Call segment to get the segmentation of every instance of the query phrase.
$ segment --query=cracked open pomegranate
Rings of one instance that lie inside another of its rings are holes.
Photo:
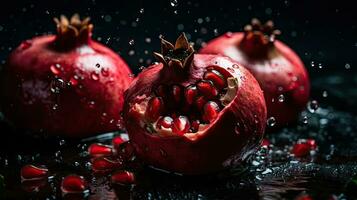
[[[57,26],[57,34],[40,36],[23,42],[10,54],[1,77],[1,107],[6,117],[18,127],[50,135],[59,135],[71,137],[82,137],[97,133],[116,130],[123,104],[123,94],[132,79],[128,76],[131,72],[127,65],[120,57],[107,47],[91,39],[93,26],[89,21],[89,17],[81,21],[78,15],[74,15],[70,20],[63,16],[59,19],[55,19]]]
[[[207,43],[207,45],[200,50],[200,53],[225,55],[240,63],[248,69],[255,77],[258,81],[264,93],[268,111],[268,118],[274,117],[276,121],[275,128],[284,126],[290,123],[294,123],[298,118],[300,111],[306,106],[309,96],[310,85],[308,75],[303,63],[296,53],[285,44],[280,41],[275,39],[276,35],[280,34],[280,30],[274,30],[273,22],[269,21],[262,25],[259,20],[253,19],[251,24],[246,26],[244,32],[232,33],[227,33]]]
[[[175,46],[162,38],[161,45],[161,54],[153,53],[160,63],[150,66],[139,74],[125,93],[124,119],[129,136],[138,156],[149,165],[165,170],[186,174],[201,174],[213,172],[221,169],[234,163],[238,163],[255,150],[262,138],[266,122],[266,108],[263,94],[255,78],[244,68],[234,61],[227,57],[212,55],[194,54],[194,50],[187,40],[183,33],[176,41]]]

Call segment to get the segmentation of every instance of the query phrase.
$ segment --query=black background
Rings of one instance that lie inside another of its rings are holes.
[[[159,50],[159,35],[162,34],[167,40],[174,40],[182,30],[177,27],[184,27],[182,31],[187,33],[192,42],[196,42],[196,50],[202,41],[207,41],[215,37],[215,31],[220,35],[228,31],[241,31],[243,26],[253,17],[257,17],[264,21],[272,18],[277,26],[283,33],[279,38],[293,48],[302,58],[312,77],[338,72],[345,73],[355,72],[357,56],[357,39],[356,22],[357,16],[355,6],[347,1],[290,1],[286,0],[274,1],[191,1],[177,0],[177,6],[170,6],[173,1],[147,1],[141,0],[121,1],[77,0],[53,1],[21,1],[14,0],[1,3],[0,10],[0,58],[3,63],[9,52],[23,40],[46,33],[54,33],[55,27],[52,18],[57,17],[61,14],[71,15],[76,12],[84,16],[90,16],[95,26],[94,33],[94,38],[99,39],[120,54],[129,64],[133,71],[137,73],[140,66],[145,66],[152,61],[152,51]],[[144,38],[151,38],[151,43],[146,42]],[[129,45],[129,40],[134,40],[134,45]],[[131,55],[130,50],[134,50],[135,54]],[[349,64],[350,68],[346,69],[345,64]],[[310,66],[313,61],[316,67]],[[139,12],[143,7],[144,13]],[[318,68],[320,63],[323,68]],[[201,17],[203,22],[199,23]]]

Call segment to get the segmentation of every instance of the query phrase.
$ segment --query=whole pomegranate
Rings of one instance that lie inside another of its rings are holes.
[[[200,174],[214,172],[244,159],[255,150],[262,138],[264,132],[266,120],[266,108],[264,98],[258,83],[246,69],[227,57],[212,55],[194,54],[193,48],[183,33],[174,45],[162,39],[162,44],[161,54],[153,53],[160,63],[150,66],[139,74],[125,93],[124,119],[129,136],[138,156],[148,164],[161,169],[186,174]]]
[[[303,63],[296,53],[286,45],[280,41],[275,39],[276,35],[280,34],[280,30],[274,30],[273,22],[269,21],[262,25],[259,20],[253,18],[251,25],[247,25],[244,32],[232,33],[227,33],[207,43],[205,47],[200,50],[200,53],[215,54],[228,56],[248,68],[258,81],[264,93],[268,111],[268,118],[275,119],[276,123],[275,127],[281,127],[296,121],[300,112],[305,106],[308,100],[310,87],[308,75]]]
[[[123,94],[132,79],[128,76],[131,72],[126,63],[110,49],[91,39],[93,25],[89,23],[89,17],[81,21],[77,13],[69,20],[62,15],[60,19],[54,18],[57,25],[57,34],[40,36],[23,42],[12,52],[8,59],[1,77],[1,95],[0,99],[2,110],[6,117],[18,127],[50,135],[58,135],[70,137],[82,137],[101,132],[116,130],[123,104]]]

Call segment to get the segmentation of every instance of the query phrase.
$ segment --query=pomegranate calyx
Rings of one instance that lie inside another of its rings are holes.
[[[272,20],[269,20],[264,24],[261,23],[259,19],[254,18],[251,20],[251,24],[249,24],[244,27],[245,35],[246,38],[251,38],[260,39],[260,40],[262,43],[263,44],[273,43],[275,40],[276,36],[281,34],[281,31],[277,29],[274,29],[274,24]]]
[[[80,18],[79,14],[75,13],[69,20],[66,16],[62,15],[61,15],[59,19],[58,18],[54,18],[54,22],[56,23],[57,28],[57,32],[56,43],[60,45],[64,45],[68,46],[71,43],[75,44],[79,44],[86,43],[91,36],[93,28],[93,24],[90,23],[90,19],[91,18],[87,17],[82,20]]]
[[[233,77],[229,77],[228,79],[227,77],[227,83],[228,85],[226,94],[222,97],[221,96],[220,100],[222,104],[222,105],[226,106],[235,98],[238,88],[238,81],[237,79]]]
[[[183,32],[177,39],[174,45],[164,39],[161,39],[161,53],[154,52],[154,56],[158,61],[162,63],[166,66],[171,68],[175,68],[188,69],[192,62],[194,54],[194,50],[192,45],[189,43],[187,38]]]

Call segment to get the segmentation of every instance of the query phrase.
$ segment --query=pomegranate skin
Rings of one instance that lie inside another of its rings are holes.
[[[135,103],[140,102],[145,96],[150,95],[152,88],[161,83],[177,83],[178,79],[174,74],[165,74],[165,66],[161,63],[150,66],[136,77],[125,94],[124,119],[129,136],[138,156],[149,165],[164,170],[185,174],[203,174],[215,172],[229,166],[233,163],[238,163],[247,157],[250,153],[256,149],[262,139],[266,122],[266,109],[264,97],[259,85],[255,79],[245,68],[238,66],[236,62],[227,57],[212,55],[207,55],[195,54],[190,69],[188,77],[180,82],[183,86],[188,86],[201,78],[207,67],[214,66],[218,66],[228,71],[228,68],[235,71],[230,74],[238,79],[238,85],[237,92],[234,98],[219,114],[216,120],[208,125],[210,126],[201,132],[190,134],[183,136],[162,137],[148,133],[147,130],[140,125],[140,116],[133,110]],[[235,69],[231,68],[234,64]]]
[[[239,32],[237,33],[227,33],[208,42],[200,51],[200,53],[209,54],[215,54],[227,56],[240,63],[250,71],[258,81],[264,93],[268,111],[268,117],[274,117],[276,121],[275,129],[281,127],[294,123],[298,118],[299,114],[304,108],[309,98],[310,86],[308,74],[303,63],[299,57],[294,51],[281,41],[275,39],[266,49],[258,44],[247,42],[246,46],[243,45],[245,40],[245,32]]]
[[[60,35],[49,35],[37,37],[24,42],[12,52],[7,61],[1,77],[1,105],[4,115],[17,127],[29,130],[35,133],[41,133],[54,136],[83,137],[98,133],[116,130],[123,104],[123,93],[132,80],[129,76],[131,72],[124,60],[108,48],[90,38],[91,30],[89,30],[86,37],[76,38],[66,35],[65,40],[59,41]]]

